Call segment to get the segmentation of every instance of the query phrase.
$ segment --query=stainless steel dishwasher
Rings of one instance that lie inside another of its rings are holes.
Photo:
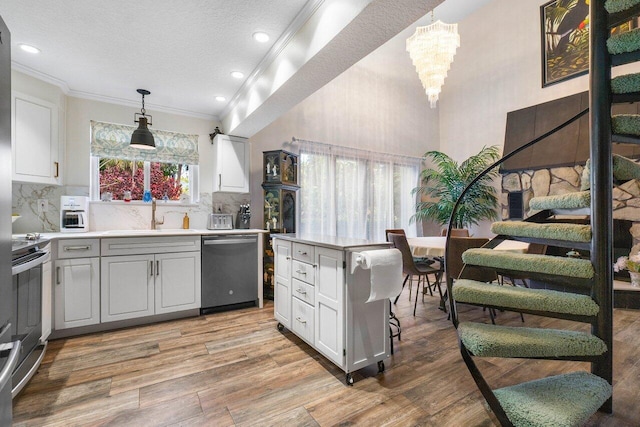
[[[202,271],[201,284],[202,288],[201,297],[202,301],[201,315],[213,312],[258,305],[258,236],[254,234],[230,234],[226,235],[202,236]]]

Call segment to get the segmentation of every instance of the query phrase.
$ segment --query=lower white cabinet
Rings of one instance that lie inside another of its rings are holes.
[[[124,253],[127,255],[111,256],[102,256],[101,261],[101,321],[106,322],[129,319],[192,309],[199,309],[201,304],[201,254],[199,250],[199,236],[195,238],[166,237],[163,241],[158,238],[136,238],[102,239],[102,253],[113,254]],[[156,253],[143,253],[152,251]]]
[[[384,370],[383,360],[389,356],[389,300],[378,300],[367,303],[370,290],[370,272],[359,269],[352,274],[346,269],[353,251],[389,248],[386,244],[362,242],[360,247],[333,248],[338,244],[314,244],[308,240],[298,241],[295,235],[282,234],[274,237],[273,241],[275,269],[274,282],[274,316],[278,322],[278,330],[289,329],[346,372],[346,384],[353,384],[351,372],[376,362],[380,370]],[[331,241],[337,238],[327,238]]]
[[[55,273],[54,277],[55,285],[55,329],[59,330],[75,327],[91,325],[100,323],[100,290],[99,257],[83,258],[62,259],[55,261]]]

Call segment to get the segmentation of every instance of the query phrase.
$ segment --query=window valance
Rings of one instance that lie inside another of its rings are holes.
[[[160,130],[150,130],[154,137],[156,146],[156,150],[146,150],[134,148],[129,146],[132,134],[136,127],[127,125],[91,121],[91,155],[101,157],[116,158],[126,160],[189,164],[194,165],[199,164],[198,143],[198,135],[192,135]]]

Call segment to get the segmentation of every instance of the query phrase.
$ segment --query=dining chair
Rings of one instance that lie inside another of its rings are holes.
[[[431,283],[429,279],[429,274],[435,274],[434,286],[438,289],[441,300],[444,298],[442,292],[440,284],[442,276],[442,269],[425,264],[417,264],[414,260],[411,250],[405,235],[401,234],[389,233],[389,240],[393,243],[394,247],[401,252],[403,265],[403,274],[410,276],[418,276],[418,281],[414,304],[414,317],[416,313],[417,301],[420,289],[421,281],[423,285],[423,296],[427,289],[431,289]],[[403,283],[403,289],[406,282],[406,277]]]

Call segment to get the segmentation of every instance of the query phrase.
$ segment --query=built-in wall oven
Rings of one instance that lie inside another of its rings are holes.
[[[12,374],[12,397],[16,396],[36,372],[45,353],[47,342],[41,340],[42,334],[42,302],[43,264],[50,260],[50,245],[48,240],[33,236],[27,238],[13,239],[12,246],[12,298],[13,310],[11,324],[11,341],[20,341],[22,347],[16,367]]]

